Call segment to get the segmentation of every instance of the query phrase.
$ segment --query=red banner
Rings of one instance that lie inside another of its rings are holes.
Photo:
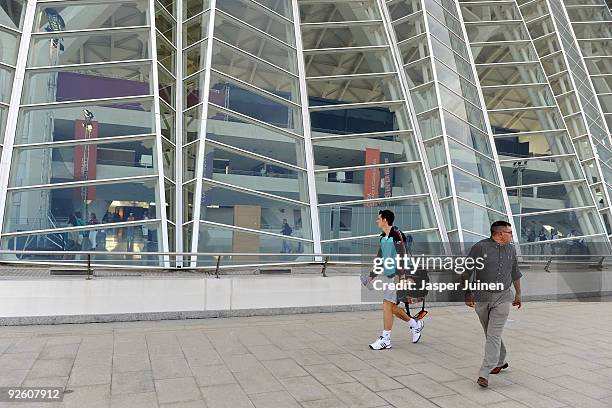
[[[363,195],[364,199],[373,199],[379,197],[379,188],[380,184],[379,169],[377,168],[365,170],[364,179],[364,186]],[[375,165],[380,163],[380,149],[366,148],[365,157],[365,165]],[[366,203],[365,206],[375,206],[375,203]]]
[[[95,180],[96,178],[97,146],[92,144],[84,144],[75,146],[74,155],[74,181]],[[88,136],[83,120],[75,120],[75,139],[97,138],[98,132],[98,122],[93,121],[91,124],[92,128]],[[96,192],[96,188],[92,186],[87,188],[87,200],[95,200]],[[83,200],[80,188],[74,195]],[[87,175],[85,175],[85,169],[87,169]],[[84,217],[88,217],[85,213]]]

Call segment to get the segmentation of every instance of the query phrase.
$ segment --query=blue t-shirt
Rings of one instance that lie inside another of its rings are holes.
[[[383,261],[384,272],[383,272],[385,276],[390,276],[396,273],[395,261],[397,253],[394,242],[392,237],[381,237],[380,244]],[[393,258],[393,265],[390,269],[385,266],[385,262],[391,262],[389,261],[385,261],[389,258]]]

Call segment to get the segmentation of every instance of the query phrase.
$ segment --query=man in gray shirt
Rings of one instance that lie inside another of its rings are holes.
[[[474,307],[485,333],[486,340],[484,357],[477,382],[481,387],[488,387],[488,380],[489,374],[497,374],[508,366],[506,360],[506,351],[502,338],[502,333],[509,314],[510,305],[521,307],[521,292],[520,279],[522,275],[519,270],[515,248],[511,243],[512,239],[512,227],[507,221],[496,221],[491,226],[491,237],[474,244],[467,257],[474,259],[479,267],[475,267],[465,272],[462,276],[465,288],[469,282],[485,285],[470,285],[490,288],[485,290],[466,290],[465,297],[465,304],[470,307]],[[515,289],[514,297],[511,290],[513,284]],[[480,257],[482,264],[477,263]]]

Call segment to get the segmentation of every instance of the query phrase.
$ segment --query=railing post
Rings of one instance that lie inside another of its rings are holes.
[[[323,265],[322,270],[321,272],[323,277],[327,277],[326,273],[326,269],[329,258],[329,256],[326,256]]]
[[[550,268],[549,270],[552,260],[552,258],[548,258],[550,259],[548,260],[546,265],[545,266],[544,270],[549,273],[550,273]]]
[[[92,276],[91,265],[91,253],[87,253],[87,280],[91,280],[92,279],[91,274]]]
[[[219,279],[219,269],[222,255],[218,255],[217,258],[217,260],[215,272],[216,278]]]

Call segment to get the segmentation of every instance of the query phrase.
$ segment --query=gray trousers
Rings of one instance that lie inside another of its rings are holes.
[[[501,366],[505,363],[506,353],[506,349],[502,340],[502,333],[508,317],[513,296],[509,289],[500,293],[493,293],[484,301],[480,301],[476,302],[475,309],[485,333],[486,341],[484,358],[480,369],[479,376],[488,379],[490,371],[497,366]]]

